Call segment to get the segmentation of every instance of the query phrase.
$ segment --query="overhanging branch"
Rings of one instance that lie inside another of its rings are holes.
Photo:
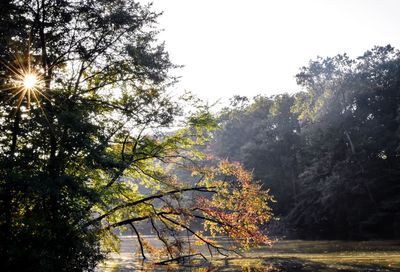
[[[147,197],[141,199],[133,202],[123,204],[115,207],[110,210],[104,214],[92,220],[84,226],[88,226],[100,221],[105,218],[109,216],[115,212],[122,209],[135,206],[137,205],[151,200],[158,199],[171,195],[184,192],[191,191],[205,192],[212,193],[216,193],[216,191],[212,190],[216,187],[207,187],[203,186],[205,187],[197,187],[185,188],[174,190],[167,192],[161,193]]]

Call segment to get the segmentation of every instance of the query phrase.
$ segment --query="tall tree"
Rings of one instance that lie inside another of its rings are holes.
[[[196,201],[183,201],[185,192],[218,193],[208,178],[209,184],[190,185],[178,180],[164,171],[166,164],[199,155],[187,150],[194,144],[200,144],[204,130],[212,126],[212,118],[206,109],[201,109],[185,123],[189,128],[166,134],[165,129],[176,125],[176,120],[182,111],[181,106],[166,95],[166,88],[176,80],[169,75],[169,70],[175,67],[170,61],[163,45],[157,42],[155,25],[158,14],[152,11],[149,5],[142,5],[131,0],[70,1],[64,0],[9,1],[2,7],[1,28],[1,58],[2,88],[0,104],[0,209],[0,254],[6,271],[20,271],[26,263],[31,271],[73,271],[92,270],[104,256],[102,248],[114,245],[113,229],[128,227],[136,233],[145,258],[147,245],[140,235],[136,223],[143,221],[152,226],[165,246],[171,258],[182,253],[178,237],[182,230],[188,231],[216,250],[223,253],[223,249],[192,230],[189,217],[212,222],[222,227],[217,232],[230,234],[229,229],[241,227],[243,237],[251,237],[257,224],[229,224],[219,220],[209,211],[203,211]],[[262,204],[257,209],[266,210],[267,193],[259,190]],[[265,242],[265,236],[257,235],[255,242]],[[166,238],[166,234],[172,235],[175,239]]]

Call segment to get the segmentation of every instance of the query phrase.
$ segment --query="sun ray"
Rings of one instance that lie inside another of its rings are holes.
[[[19,109],[21,105],[27,91],[28,90],[23,90],[22,95],[20,95],[19,99],[18,97],[17,108]]]
[[[34,102],[40,105],[42,97],[51,102],[49,98],[42,91],[45,85],[45,81],[44,81],[42,76],[31,67],[30,55],[29,54],[25,62],[18,56],[14,58],[14,63],[6,63],[2,61],[1,62],[3,65],[10,73],[6,78],[7,85],[0,89],[0,91],[10,91],[12,94],[8,102],[18,96],[16,103],[17,109],[21,106],[24,100],[26,100],[26,104],[28,109],[30,109],[31,103]]]

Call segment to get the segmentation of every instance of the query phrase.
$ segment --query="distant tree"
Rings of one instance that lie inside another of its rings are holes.
[[[191,231],[190,217],[213,223],[208,226],[218,233],[231,234],[235,237],[242,235],[248,245],[267,241],[256,225],[269,219],[264,214],[248,223],[249,218],[233,223],[218,217],[231,211],[234,218],[238,205],[229,206],[229,196],[214,186],[212,180],[207,179],[207,184],[190,185],[165,172],[169,163],[185,164],[183,159],[199,158],[202,154],[189,150],[191,146],[204,143],[204,131],[213,127],[213,120],[206,108],[201,108],[183,124],[186,128],[172,130],[183,112],[181,106],[166,94],[166,88],[176,80],[169,75],[169,70],[176,67],[170,62],[163,45],[156,41],[156,20],[159,14],[152,12],[149,5],[142,5],[131,0],[53,1],[46,0],[30,1],[10,1],[1,6],[1,63],[0,68],[2,89],[0,96],[0,254],[4,271],[20,271],[29,263],[29,271],[73,271],[92,270],[104,256],[104,250],[115,246],[114,230],[128,228],[137,234],[144,258],[150,248],[138,230],[137,223],[144,221],[156,232],[171,258],[183,254],[179,234],[188,231],[215,250],[224,253],[223,248],[203,238],[202,234]],[[242,173],[237,179],[243,181],[243,194],[249,188],[257,189],[256,203],[247,205],[266,215],[268,195],[257,187],[251,187],[249,177]],[[184,195],[191,192],[216,194],[215,198],[203,198],[202,203],[220,205],[224,212],[214,214],[217,210],[204,210],[194,202],[188,202]],[[225,190],[233,184],[219,183]]]
[[[271,189],[271,193],[275,196],[278,202],[274,204],[274,211],[276,215],[284,215],[288,213],[293,206],[297,195],[297,185],[296,183],[298,171],[297,167],[298,163],[297,155],[300,144],[300,128],[296,114],[291,112],[291,108],[294,102],[294,97],[286,94],[269,98],[260,96],[256,97],[253,102],[245,106],[238,106],[238,103],[233,103],[231,108],[225,109],[221,114],[220,118],[221,130],[215,132],[214,142],[212,144],[212,149],[217,156],[223,158],[240,161],[246,168],[254,171],[255,178],[261,180],[266,187]]]
[[[277,201],[273,206],[275,214],[281,217],[284,226],[294,230],[291,235],[304,238],[339,239],[399,238],[400,190],[398,183],[400,171],[399,157],[400,61],[400,53],[391,46],[375,47],[356,59],[352,59],[345,54],[326,58],[318,58],[302,68],[297,76],[297,82],[302,86],[304,91],[291,95],[280,95],[270,98],[258,97],[248,104],[241,104],[242,99],[234,98],[232,107],[221,112],[220,121],[221,130],[216,132],[214,141],[210,150],[217,156],[242,162],[245,168],[253,171],[255,178],[260,180],[270,188]]]
[[[390,46],[373,48],[355,61],[344,55],[313,61],[298,74],[297,79],[307,90],[307,94],[303,95],[297,106],[303,126],[303,137],[306,144],[304,152],[309,158],[299,180],[302,192],[301,201],[291,213],[290,217],[301,232],[308,237],[347,238],[398,237],[398,198],[400,193],[397,181],[400,174],[398,160],[398,132],[399,126],[398,111],[400,104],[400,57],[399,52]]]

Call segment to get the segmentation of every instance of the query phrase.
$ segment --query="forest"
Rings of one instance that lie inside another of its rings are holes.
[[[248,169],[253,171],[254,176],[268,188],[277,201],[273,206],[274,213],[279,219],[272,228],[277,234],[309,239],[382,239],[399,238],[400,222],[400,186],[398,182],[399,173],[400,71],[400,52],[389,45],[372,48],[356,59],[351,59],[346,54],[313,60],[296,75],[297,83],[304,87],[305,92],[277,95],[272,97],[258,96],[251,99],[238,96],[232,98],[230,107],[225,108],[219,116],[220,130],[216,132],[210,148],[216,156],[240,162]]]
[[[391,46],[376,46],[355,59],[345,54],[313,60],[299,70],[295,78],[304,91],[270,96],[260,95],[255,97],[233,96],[228,106],[216,111],[191,92],[173,96],[169,90],[180,79],[171,72],[181,68],[172,62],[163,42],[159,41],[158,14],[151,5],[131,0],[7,0],[0,4],[0,271],[97,271],[111,256],[124,250],[125,241],[131,239],[136,245],[128,250],[147,264],[163,265],[194,260],[210,263],[212,258],[224,262],[244,260],[246,252],[269,254],[275,242],[290,239],[363,241],[400,239],[399,129],[400,121],[400,51]],[[301,259],[295,257],[289,268],[303,267]],[[376,248],[399,250],[389,242]],[[287,264],[286,258],[267,261]]]

